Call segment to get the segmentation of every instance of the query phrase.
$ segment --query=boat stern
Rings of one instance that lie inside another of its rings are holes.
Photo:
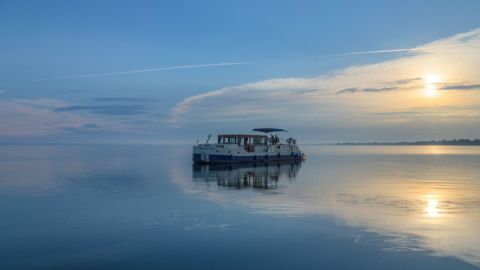
[[[210,155],[214,153],[215,151],[215,145],[211,144],[199,144],[194,146],[193,147],[193,156],[192,158],[193,162],[200,163],[209,163],[210,161]]]

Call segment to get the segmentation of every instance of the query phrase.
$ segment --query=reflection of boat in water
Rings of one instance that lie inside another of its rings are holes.
[[[301,160],[305,158],[294,138],[289,137],[285,135],[287,131],[282,129],[270,128],[260,128],[252,130],[263,134],[225,134],[219,135],[216,143],[209,143],[210,135],[206,143],[193,146],[193,161],[200,163],[229,163],[252,162],[265,162],[285,160]]]
[[[193,163],[193,172],[192,172],[194,181],[217,182],[217,186],[240,189],[244,188],[265,189],[271,189],[276,188],[286,183],[294,180],[301,166],[301,161],[275,161],[277,162],[259,163],[245,163],[223,164],[203,164]]]

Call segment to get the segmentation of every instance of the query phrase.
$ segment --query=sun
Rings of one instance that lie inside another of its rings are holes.
[[[428,199],[427,203],[426,212],[427,216],[430,217],[435,218],[433,217],[438,217],[439,215],[438,201],[435,199]]]
[[[435,74],[429,74],[424,77],[424,94],[428,97],[433,97],[437,96],[438,93],[437,84],[441,82],[441,78],[439,75]]]
[[[425,84],[435,84],[441,82],[441,79],[439,75],[435,74],[429,74],[425,76],[424,79]]]

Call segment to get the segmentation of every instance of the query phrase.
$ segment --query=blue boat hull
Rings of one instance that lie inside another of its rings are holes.
[[[230,163],[253,162],[262,162],[277,161],[298,160],[302,160],[303,156],[298,154],[290,155],[273,155],[251,156],[245,156],[223,155],[215,155],[213,154],[208,156],[208,161],[202,160],[201,154],[193,154],[193,162],[198,163]]]

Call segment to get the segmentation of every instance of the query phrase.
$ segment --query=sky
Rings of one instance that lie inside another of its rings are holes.
[[[152,143],[193,142],[198,139],[203,140],[210,134],[244,132],[260,127],[285,128],[301,142],[400,141],[480,137],[480,36],[479,1],[165,1],[0,1],[0,143],[61,142],[136,142]]]

